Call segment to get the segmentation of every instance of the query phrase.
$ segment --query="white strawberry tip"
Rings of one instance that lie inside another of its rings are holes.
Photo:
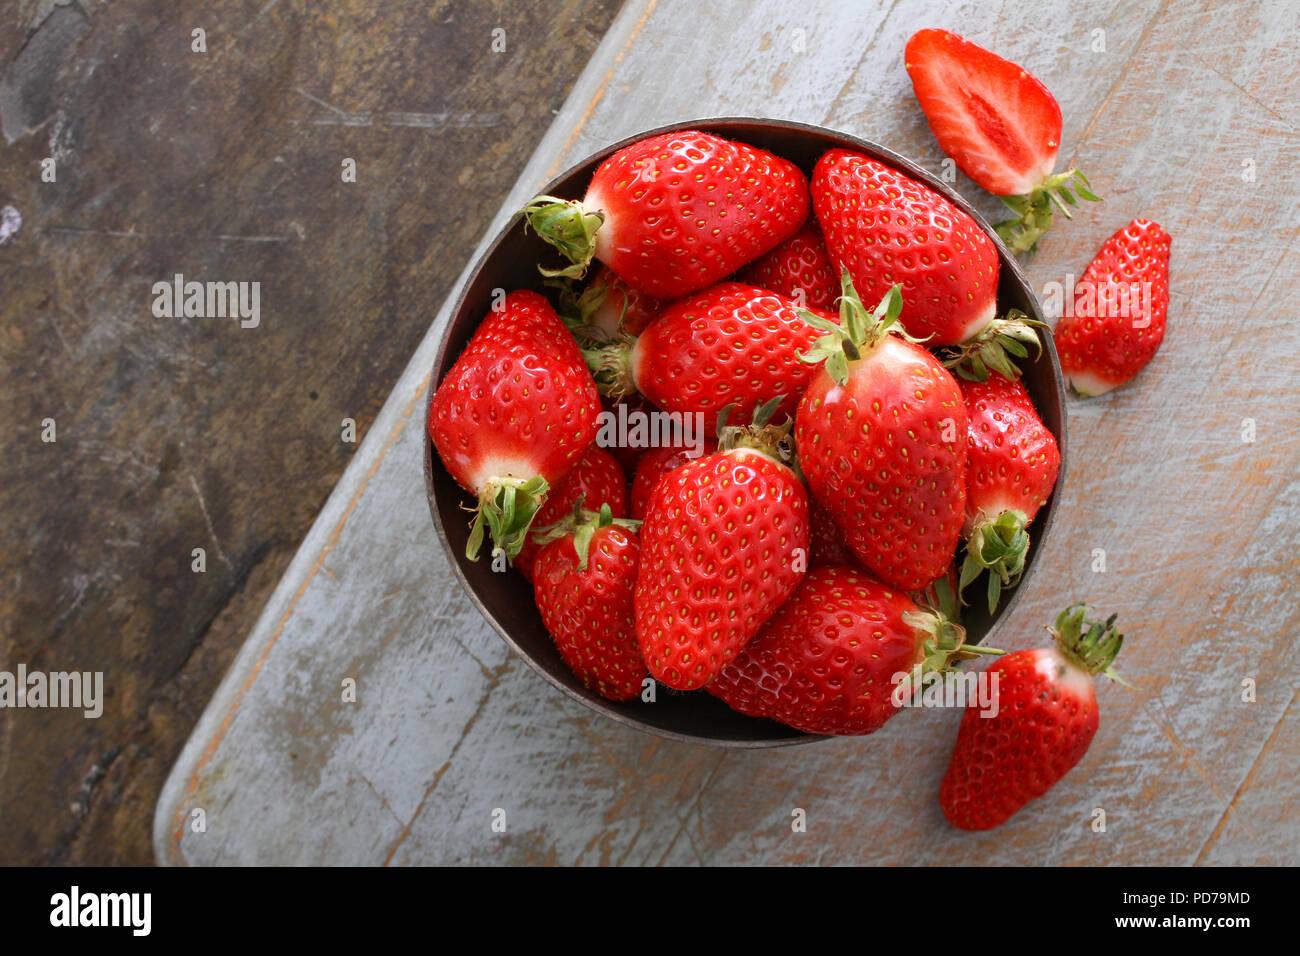
[[[492,554],[502,553],[512,562],[522,548],[532,522],[549,488],[548,482],[540,476],[527,479],[495,476],[487,481],[480,495],[465,552],[469,560],[476,561],[486,535],[490,536],[493,543]]]
[[[1026,528],[1029,522],[1025,512],[1009,508],[994,517],[984,517],[976,521],[969,530],[966,543],[966,555],[959,575],[959,591],[964,592],[966,587],[986,570],[989,575],[986,593],[989,613],[994,614],[1003,590],[1015,587],[1023,574],[1030,543]]]
[[[1078,207],[1078,199],[1094,202],[1102,201],[1092,190],[1087,177],[1076,168],[1063,173],[1046,176],[1041,183],[1024,194],[998,197],[1018,216],[996,224],[995,231],[1011,251],[1016,254],[1032,251],[1043,234],[1052,226],[1054,205],[1068,220],[1072,218],[1071,207]]]
[[[1092,372],[1084,370],[1074,370],[1066,373],[1067,378],[1075,392],[1082,398],[1096,397],[1111,391],[1121,383],[1109,381]]]
[[[1102,674],[1126,686],[1131,686],[1114,669],[1114,661],[1123,644],[1124,636],[1115,626],[1117,615],[1113,614],[1102,623],[1089,618],[1091,610],[1085,603],[1075,603],[1063,610],[1053,625],[1047,628],[1052,635],[1057,649],[1067,662],[1088,675]]]
[[[600,209],[590,210],[579,201],[541,195],[534,199],[521,210],[527,222],[539,237],[556,248],[572,265],[559,269],[549,269],[539,266],[541,274],[548,277],[582,278],[595,255],[597,244],[596,236],[606,216]]]

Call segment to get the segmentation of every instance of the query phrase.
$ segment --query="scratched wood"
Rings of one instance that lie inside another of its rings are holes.
[[[943,158],[916,107],[901,63],[905,38],[922,25],[946,25],[1021,62],[1054,89],[1066,117],[1062,160],[1083,166],[1107,201],[1054,230],[1027,267],[1038,288],[1080,273],[1104,238],[1137,214],[1157,219],[1174,235],[1170,330],[1156,361],[1129,388],[1068,407],[1072,461],[1055,532],[1039,556],[1040,570],[999,642],[1012,648],[1036,646],[1058,608],[1078,598],[1119,614],[1129,638],[1120,664],[1137,688],[1101,687],[1102,731],[1068,780],[993,834],[959,834],[944,823],[935,798],[960,715],[940,710],[904,712],[876,735],[771,751],[726,751],[665,741],[618,727],[562,696],[507,651],[458,590],[432,531],[421,481],[421,405],[445,307],[344,475],[170,776],[155,818],[156,856],[165,863],[966,863],[1219,864],[1300,862],[1300,824],[1296,824],[1297,556],[1300,543],[1300,402],[1292,366],[1300,354],[1295,243],[1300,224],[1295,177],[1298,6],[1284,3],[846,3],[702,5],[665,0],[626,5],[486,236],[563,164],[638,129],[697,115],[762,115],[828,125],[879,141],[938,171]],[[998,204],[962,178],[957,186],[993,218]],[[340,684],[355,678],[358,702],[342,703]],[[807,833],[790,828],[794,808],[807,811]],[[506,811],[507,832],[492,831],[495,810]],[[1242,701],[1244,679],[1256,680],[1256,700]],[[1105,832],[1091,828],[1097,807],[1106,812]],[[201,808],[207,829],[190,826]]]
[[[342,439],[344,418],[364,435],[466,262],[485,221],[505,197],[616,13],[619,0],[571,0],[543,5],[475,0],[385,4],[381,16],[372,0],[134,0],[6,0],[0,7],[0,207],[18,210],[22,225],[0,241],[0,668],[103,671],[107,701],[97,721],[72,710],[0,710],[0,863],[149,864],[152,817],[162,784],[200,714],[357,446]],[[260,282],[260,324],[246,330],[230,319],[154,319],[151,286],[177,273],[194,280]],[[342,181],[342,158],[357,160],[356,183]],[[195,547],[207,549],[204,574],[190,570]],[[41,442],[41,421],[56,421],[56,443]],[[55,181],[42,182],[40,162],[55,159]],[[191,51],[196,28],[205,29],[206,52]],[[491,51],[494,29],[503,30],[504,50]]]

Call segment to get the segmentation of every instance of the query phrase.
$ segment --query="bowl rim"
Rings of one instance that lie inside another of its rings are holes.
[[[433,474],[433,446],[427,423],[433,398],[441,382],[436,373],[444,366],[450,343],[450,333],[478,276],[521,219],[521,211],[515,211],[464,273],[455,291],[452,307],[442,312],[434,327],[440,339],[430,372],[423,421],[423,462],[426,496],[440,544],[454,569],[457,583],[481,615],[507,644],[532,670],[570,698],[612,720],[638,731],[679,742],[737,750],[771,749],[836,738],[789,729],[791,736],[737,740],[684,733],[643,722],[598,695],[573,688],[538,664],[501,623],[468,580],[446,532],[438,507]],[[765,117],[721,116],[680,121],[640,131],[590,153],[563,169],[537,191],[538,195],[555,193],[563,183],[591,164],[601,162],[622,149],[652,136],[695,129],[744,141],[743,127],[759,126],[841,140],[931,188],[972,218],[993,243],[999,257],[1000,270],[1009,270],[1015,284],[1024,290],[1035,321],[1044,322],[1041,303],[1023,268],[986,219],[958,192],[915,162],[889,148],[856,135],[828,127]],[[1034,519],[1041,529],[1035,542],[1040,550],[1052,530],[1067,473],[1067,409],[1064,379],[1051,331],[1044,325],[1038,331],[1043,354],[1035,361],[1048,360],[1052,385],[1061,415],[1059,431],[1054,433],[1060,458],[1057,479],[1046,507]],[[999,609],[982,641],[994,633],[1013,612],[1038,566],[1032,555],[1019,582]]]

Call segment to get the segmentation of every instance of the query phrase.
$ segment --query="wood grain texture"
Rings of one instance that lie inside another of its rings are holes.
[[[369,0],[62,2],[0,3],[0,206],[18,209],[23,226],[0,247],[0,668],[103,671],[108,701],[98,721],[71,710],[0,710],[0,863],[149,863],[151,816],[167,770],[357,446],[342,439],[345,418],[363,437],[466,260],[484,221],[497,209],[617,10],[617,0],[570,0],[548,4],[417,2],[385,4],[382,16]],[[260,281],[261,324],[246,330],[230,319],[157,319],[151,286],[178,273],[197,281]],[[191,550],[206,548],[206,572],[191,572]],[[56,421],[57,443],[41,442],[42,419]],[[342,181],[343,157],[357,160],[357,182]],[[194,28],[206,30],[206,54],[191,51]],[[56,181],[42,182],[40,162],[54,157]],[[490,52],[497,28],[505,30],[505,50]]]
[[[1106,201],[1057,226],[1026,266],[1038,287],[1079,275],[1103,240],[1137,214],[1159,220],[1174,237],[1170,329],[1157,359],[1134,383],[1102,399],[1070,401],[1071,469],[1056,527],[1003,642],[1011,648],[1036,646],[1059,607],[1079,598],[1118,614],[1129,637],[1120,666],[1138,688],[1101,687],[1102,731],[1066,781],[994,834],[960,834],[945,825],[935,798],[960,715],[939,710],[905,712],[874,736],[773,751],[719,751],[646,737],[604,721],[555,692],[505,649],[458,593],[432,531],[420,481],[421,399],[445,311],[414,357],[190,741],[161,798],[154,832],[163,862],[1150,864],[1300,862],[1300,824],[1295,821],[1297,578],[1300,543],[1300,398],[1295,387],[1297,268],[1296,110],[1298,6],[1287,3],[1037,3],[749,4],[696,5],[665,0],[625,7],[488,233],[565,163],[628,133],[695,115],[761,115],[834,126],[886,145],[937,171],[944,160],[915,104],[901,61],[904,41],[919,26],[944,25],[1021,62],[1056,92],[1066,119],[1062,159],[1084,168]],[[961,178],[957,187],[995,219],[998,203]],[[357,678],[359,703],[340,703],[342,677]],[[791,832],[793,809],[807,811],[807,833]],[[206,832],[186,826],[197,807],[206,811]],[[1257,680],[1257,700],[1242,701],[1243,679]],[[1095,808],[1106,810],[1106,832],[1090,828]],[[492,831],[493,811],[506,811],[507,832]],[[1255,441],[1242,441],[1244,420],[1254,420]]]

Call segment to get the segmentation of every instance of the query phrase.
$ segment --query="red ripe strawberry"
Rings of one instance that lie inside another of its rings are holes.
[[[669,306],[631,345],[623,344],[587,353],[602,391],[619,394],[637,390],[659,408],[674,412],[714,415],[731,404],[746,409],[784,395],[778,415],[792,412],[813,371],[797,357],[799,352],[810,348],[818,333],[801,319],[799,304],[773,292],[741,283],[725,282]],[[819,313],[825,320],[835,320],[830,313]]]
[[[627,518],[628,491],[625,474],[616,459],[607,451],[592,445],[562,482],[546,496],[533,521],[533,528],[544,529],[569,516],[580,502],[583,508],[595,512],[607,504],[614,518]],[[533,565],[540,549],[537,532],[529,536],[512,563],[529,579],[533,580]]]
[[[633,479],[630,496],[630,517],[640,520],[644,518],[654,488],[663,476],[689,462],[702,456],[694,447],[662,447],[649,450],[640,459]],[[711,454],[716,451],[716,442],[706,438],[703,454]]]
[[[1084,756],[1098,728],[1098,711],[1092,677],[1100,672],[1119,681],[1112,664],[1124,638],[1114,627],[1115,616],[1100,624],[1087,619],[1088,608],[1078,603],[1063,611],[1052,630],[1056,647],[1010,653],[996,661],[986,672],[998,680],[992,691],[997,711],[984,717],[978,703],[972,703],[963,715],[956,746],[940,792],[940,804],[949,822],[964,830],[985,830],[999,826],[1029,802],[1045,794]]]
[[[574,265],[563,270],[542,270],[549,275],[581,276],[593,257],[608,265],[632,287],[662,299],[675,299],[710,286],[779,244],[799,229],[809,215],[807,180],[797,166],[768,152],[700,131],[681,131],[653,136],[618,151],[598,168],[581,203],[539,196],[523,210],[537,234],[558,248]]]
[[[598,426],[600,399],[576,343],[545,298],[533,291],[517,291],[506,296],[499,311],[490,312],[439,386],[430,405],[429,433],[444,465],[461,486],[479,497],[476,516],[467,546],[467,557],[475,560],[486,531],[490,531],[494,546],[512,559],[517,554],[544,494],[559,484],[594,441]]]
[[[1079,395],[1087,397],[1103,394],[1135,377],[1152,360],[1164,337],[1169,297],[1169,266],[1171,238],[1156,222],[1137,218],[1107,240],[1078,283],[1072,313],[1061,318],[1055,334],[1062,369]]]
[[[984,569],[990,570],[987,598],[992,614],[1004,587],[1014,587],[1022,575],[1030,543],[1026,529],[1053,492],[1061,464],[1056,439],[1041,421],[1024,385],[993,374],[984,383],[963,381],[960,385],[969,418],[969,446],[966,476],[966,519],[963,533],[968,542],[960,583],[962,590]]]
[[[810,532],[809,563],[810,567],[829,565],[843,565],[854,566],[858,564],[858,560],[847,544],[831,512],[817,502],[815,498],[810,498]]]
[[[672,689],[691,690],[704,686],[733,659],[794,590],[805,573],[804,563],[795,560],[796,549],[808,549],[808,508],[805,490],[791,469],[777,460],[770,425],[767,431],[755,428],[750,439],[742,437],[738,428],[724,431],[720,451],[683,465],[660,480],[652,493],[641,532],[642,558],[636,593],[636,626],[639,643],[651,675]],[[769,450],[730,444],[748,439]],[[761,425],[767,416],[756,412],[754,419]]]
[[[827,333],[804,359],[811,363],[825,363],[809,385],[800,404],[795,422],[795,442],[802,471],[816,500],[831,512],[858,560],[887,584],[902,591],[919,591],[945,573],[954,556],[964,518],[968,419],[958,384],[932,354],[891,330],[903,306],[897,287],[890,290],[873,314],[867,313],[850,282],[845,281],[840,327],[806,313],[804,318]]]
[[[608,506],[597,513],[586,512],[586,520],[545,546],[537,557],[534,595],[540,614],[564,661],[589,689],[616,702],[635,698],[640,693],[647,671],[637,643],[634,620],[634,597],[641,545],[634,530],[614,524]]]
[[[963,631],[942,616],[920,609],[907,594],[889,588],[858,567],[826,566],[812,568],[792,596],[706,689],[742,714],[773,719],[812,734],[859,735],[876,731],[899,710],[909,691],[895,692],[905,674],[910,679],[945,668],[962,644]]]
[[[800,231],[745,268],[738,277],[743,282],[776,292],[806,307],[827,310],[835,309],[840,291],[839,273],[832,263],[820,230],[815,221],[811,219]]]
[[[905,65],[920,105],[941,148],[981,187],[999,196],[1017,213],[1018,218],[997,225],[998,233],[1015,253],[1029,250],[1051,225],[1053,202],[1070,219],[1070,207],[1078,204],[1068,185],[1071,180],[1080,198],[1098,202],[1083,174],[1074,169],[1053,176],[1062,132],[1062,118],[1058,102],[1041,82],[1018,65],[946,30],[924,29],[911,36],[905,51]]]
[[[930,188],[865,155],[836,148],[824,154],[815,167],[811,183],[813,203],[831,258],[840,270],[847,270],[863,301],[879,301],[895,283],[901,286],[905,308],[900,322],[910,335],[925,339],[927,347],[955,345],[975,336],[995,317],[999,262],[994,244],[971,217]]]

